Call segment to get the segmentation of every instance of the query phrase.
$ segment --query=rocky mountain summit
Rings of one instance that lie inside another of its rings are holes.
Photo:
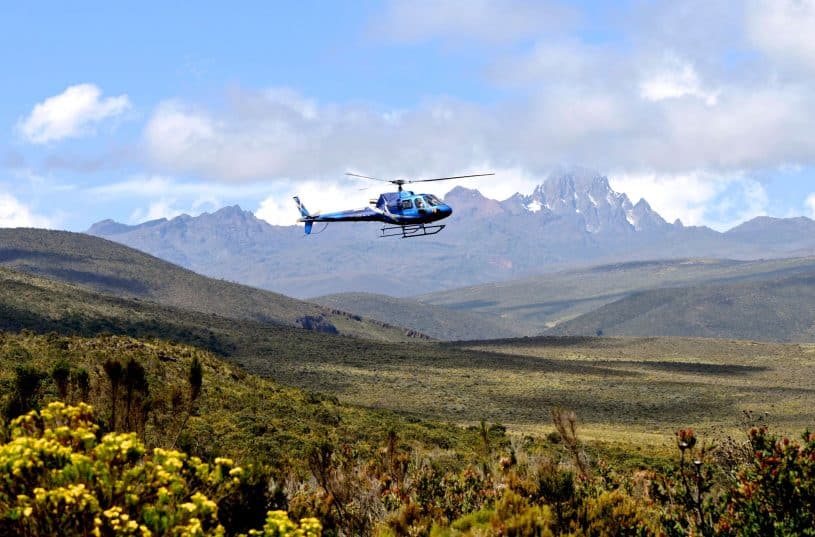
[[[106,220],[93,225],[87,233],[117,241],[210,276],[231,280],[299,297],[354,291],[410,296],[467,285],[511,279],[574,267],[629,261],[699,257],[750,259],[810,255],[815,248],[815,222],[807,218],[781,219],[757,218],[723,234],[705,227],[684,227],[681,222],[667,223],[643,198],[634,204],[625,193],[615,192],[603,175],[583,168],[553,174],[527,195],[518,193],[503,201],[488,199],[476,190],[456,186],[444,198],[455,209],[444,231],[436,236],[409,240],[379,239],[376,224],[366,223],[330,225],[322,234],[305,237],[300,226],[273,226],[235,205],[194,217],[187,215],[130,226]]]
[[[498,212],[514,215],[533,214],[538,221],[545,223],[560,219],[571,219],[575,226],[591,234],[608,232],[623,233],[664,229],[669,224],[642,198],[634,206],[626,194],[615,192],[610,186],[607,178],[589,170],[579,169],[570,172],[552,176],[534,189],[530,195],[516,194],[502,202],[489,200],[476,191],[458,187],[446,195],[446,200],[457,208],[461,205],[472,211],[481,212],[488,216],[493,216]],[[503,211],[498,211],[492,205],[499,207]]]

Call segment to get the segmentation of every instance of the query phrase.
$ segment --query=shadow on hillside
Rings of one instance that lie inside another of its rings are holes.
[[[149,289],[144,283],[132,278],[124,278],[87,271],[63,268],[67,263],[88,264],[87,258],[75,255],[33,251],[10,248],[0,249],[0,263],[8,268],[13,270],[82,285],[87,285],[99,290],[125,292],[141,296],[148,295]],[[25,263],[30,260],[33,264]]]
[[[136,279],[122,278],[90,272],[70,269],[32,267],[25,272],[31,272],[38,275],[72,283],[89,286],[97,290],[104,291],[126,292],[138,296],[146,296],[149,292],[149,287]]]
[[[115,317],[91,317],[83,315],[68,315],[58,318],[35,314],[20,308],[0,303],[0,331],[20,332],[25,329],[38,334],[54,333],[65,336],[95,337],[101,335],[124,335],[137,338],[155,338],[173,342],[186,344],[204,349],[218,355],[226,357],[235,352],[236,346],[230,338],[219,335],[208,329],[189,325],[174,324],[154,319],[132,320]]]
[[[686,362],[660,361],[644,361],[628,360],[624,361],[612,360],[598,360],[593,363],[610,366],[631,367],[643,369],[653,369],[670,373],[696,373],[706,375],[747,375],[753,373],[765,372],[772,369],[765,366],[755,366],[731,364],[700,363]]]
[[[611,348],[617,346],[628,346],[631,342],[604,337],[583,336],[537,336],[531,337],[497,339],[448,342],[441,344],[450,347],[468,347],[479,344],[501,346],[511,348],[542,348],[546,347],[557,348],[582,347],[606,347]]]
[[[8,263],[16,261],[37,259],[40,260],[47,260],[52,262],[61,264],[67,261],[72,261],[79,262],[84,261],[82,257],[74,255],[50,252],[45,252],[30,250],[26,250],[15,248],[0,248],[0,263]]]
[[[738,416],[739,411],[734,402],[723,402],[708,394],[700,392],[697,388],[683,386],[679,384],[667,383],[666,385],[654,387],[653,397],[646,398],[620,397],[617,390],[611,387],[606,389],[595,387],[591,390],[575,388],[551,390],[542,389],[540,395],[528,396],[494,396],[495,404],[506,406],[520,410],[518,417],[538,421],[549,421],[550,409],[558,407],[574,410],[581,421],[586,421],[643,425],[648,424],[664,424],[696,423],[712,416]],[[538,409],[536,414],[529,411],[533,409]]]

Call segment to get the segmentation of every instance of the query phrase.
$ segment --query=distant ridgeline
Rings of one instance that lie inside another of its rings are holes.
[[[761,216],[722,234],[706,227],[686,227],[680,222],[668,223],[643,200],[633,203],[625,194],[614,192],[605,177],[591,170],[577,169],[552,175],[529,195],[516,194],[505,201],[489,200],[475,190],[457,187],[444,197],[454,210],[446,229],[436,237],[412,241],[381,240],[375,223],[331,225],[322,235],[305,238],[298,226],[272,226],[236,206],[194,217],[186,215],[130,226],[107,220],[93,225],[87,233],[120,242],[209,276],[231,280],[302,298],[342,292],[366,292],[408,297],[473,284],[504,280],[577,266],[638,260],[702,257],[749,259],[810,255],[815,249],[815,222],[807,218],[775,219]]]

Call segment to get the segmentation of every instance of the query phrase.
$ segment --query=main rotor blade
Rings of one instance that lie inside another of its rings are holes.
[[[481,174],[467,175],[436,178],[416,180],[412,180],[406,181],[406,183],[429,182],[455,179],[476,177],[487,176],[491,176],[496,174],[494,173],[485,173]]]
[[[394,182],[391,180],[378,178],[352,173],[346,172],[345,175],[350,176],[361,178],[385,182]]]

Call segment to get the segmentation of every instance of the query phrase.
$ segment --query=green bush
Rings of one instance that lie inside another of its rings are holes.
[[[241,483],[244,470],[225,457],[217,459],[211,464],[178,451],[159,449],[148,451],[134,433],[109,433],[99,438],[99,427],[92,418],[92,408],[84,402],[72,407],[55,401],[40,412],[32,411],[10,422],[10,441],[0,447],[0,535],[55,536],[171,536],[184,537],[225,535],[226,530],[218,518],[219,502],[228,497]],[[290,521],[285,512],[270,512],[263,530],[249,532],[253,535],[312,537],[320,535],[320,523],[313,519],[304,519],[299,525]]]
[[[769,434],[764,427],[752,429],[749,434],[749,443],[752,450],[752,458],[739,470],[735,482],[724,499],[723,514],[718,523],[717,532],[746,536],[785,535],[815,535],[815,434],[805,432],[800,442],[786,437],[778,438]]]

